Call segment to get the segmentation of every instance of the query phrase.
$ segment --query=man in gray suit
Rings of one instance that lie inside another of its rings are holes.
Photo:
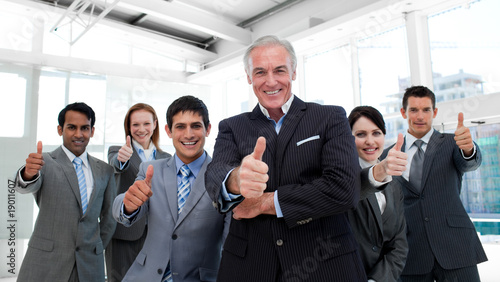
[[[113,168],[104,162],[89,155],[85,149],[94,132],[95,116],[94,111],[85,103],[73,103],[65,107],[59,114],[58,134],[63,137],[63,145],[52,152],[42,154],[42,143],[38,141],[36,153],[31,153],[26,160],[26,165],[19,170],[15,179],[17,191],[21,193],[33,193],[39,209],[35,227],[29,242],[28,249],[19,273],[18,281],[105,281],[103,251],[113,235],[116,225],[111,213],[112,203],[116,193],[115,181],[113,175]]]
[[[437,115],[434,92],[423,86],[416,86],[405,89],[401,111],[403,118],[407,119],[409,127],[402,150],[407,153],[409,165],[403,175],[393,178],[402,184],[409,249],[406,264],[401,277],[401,281],[460,281],[469,282],[480,281],[477,264],[487,259],[475,229],[460,199],[460,195],[463,173],[479,168],[481,161],[481,153],[479,147],[473,142],[469,129],[463,125],[463,114],[459,112],[457,129],[454,134],[440,133],[432,128],[432,121]],[[417,162],[421,157],[423,161]]]
[[[143,248],[122,281],[215,281],[220,260],[222,244],[228,231],[230,215],[225,216],[220,214],[214,209],[212,202],[205,189],[204,174],[211,158],[204,150],[205,138],[209,135],[211,127],[206,106],[202,101],[192,96],[184,96],[172,102],[167,111],[167,123],[165,129],[175,148],[175,157],[141,163],[136,181],[126,192],[117,196],[113,205],[113,215],[119,223],[129,226],[147,216],[147,235]]]

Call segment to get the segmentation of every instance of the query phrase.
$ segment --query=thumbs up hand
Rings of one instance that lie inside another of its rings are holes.
[[[407,161],[407,154],[401,151],[401,148],[404,142],[404,138],[402,133],[399,133],[396,145],[389,151],[387,157],[373,168],[373,173],[375,180],[380,182],[384,181],[387,176],[401,176],[406,169]]]
[[[126,214],[132,214],[150,198],[153,194],[151,187],[151,180],[154,173],[154,169],[152,165],[149,165],[146,172],[146,178],[143,180],[136,180],[133,185],[129,188],[125,194],[123,202],[124,204],[124,209]]]
[[[33,180],[35,177],[39,172],[44,164],[44,162],[42,152],[43,146],[41,141],[38,141],[37,146],[37,152],[35,153],[30,153],[27,159],[26,160],[26,165],[23,172],[22,176],[25,181]]]
[[[263,137],[259,137],[256,143],[253,153],[244,158],[240,166],[236,171],[237,175],[237,185],[239,188],[239,193],[234,194],[240,194],[246,198],[256,198],[262,196],[267,186],[267,182],[269,178],[268,173],[268,165],[261,160],[266,147],[266,139]]]
[[[117,157],[118,161],[122,162],[123,163],[127,162],[129,160],[133,153],[133,150],[131,144],[131,137],[128,135],[126,138],[126,144],[122,146],[118,152],[118,156]]]
[[[474,146],[469,128],[465,127],[463,123],[464,119],[463,113],[460,112],[458,115],[458,121],[457,128],[455,132],[455,136],[454,138],[457,145],[464,153],[465,156],[468,157],[472,155]]]

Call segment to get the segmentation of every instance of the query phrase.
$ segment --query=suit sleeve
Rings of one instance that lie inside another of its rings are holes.
[[[120,161],[117,160],[119,149],[122,147],[116,146],[111,146],[108,150],[108,163],[114,168],[114,172],[117,173],[121,173],[127,170],[129,166],[130,160],[126,162],[123,168],[121,169]]]
[[[398,229],[394,237],[389,241],[385,243],[383,247],[386,253],[381,260],[379,260],[369,273],[367,273],[368,278],[374,279],[376,281],[398,281],[399,278],[404,268],[408,251],[408,244],[406,234],[406,223],[404,215],[404,196],[399,186],[394,186],[394,200],[399,202],[394,203],[396,206],[395,215],[399,215],[397,223],[394,227]]]
[[[238,148],[234,139],[232,130],[225,120],[224,120],[219,123],[219,130],[216,143],[215,144],[212,162],[209,163],[205,176],[205,187],[216,207],[219,212],[228,211],[241,201],[241,200],[236,203],[229,208],[221,195],[222,184],[228,173],[233,169],[240,165],[240,163],[243,158],[239,153]]]
[[[455,165],[460,172],[463,173],[476,170],[481,165],[482,161],[482,156],[481,151],[478,145],[474,142],[476,149],[475,155],[471,158],[469,159],[465,159],[462,155],[461,151],[458,146],[455,145],[453,152],[453,157]],[[454,139],[453,142],[455,142]]]
[[[361,185],[360,196],[359,200],[361,201],[367,198],[368,195],[373,194],[377,192],[379,192],[385,188],[387,184],[383,185],[379,187],[376,187],[371,184],[369,178],[370,167],[367,167],[362,169],[360,174],[361,180]]]
[[[112,204],[112,216],[118,223],[122,224],[127,227],[131,226],[133,224],[141,218],[147,213],[148,209],[149,200],[146,201],[138,210],[137,214],[133,218],[129,219],[124,216],[122,207],[123,205],[123,201],[125,193],[117,195]],[[144,166],[144,162],[140,164],[138,175],[137,174],[136,180],[141,180],[145,179],[145,177],[147,166]]]
[[[113,202],[116,196],[116,187],[115,180],[112,167],[107,166],[108,180],[106,190],[104,194],[103,205],[101,209],[100,222],[99,220],[100,228],[100,233],[104,248],[105,248],[110,241],[112,237],[116,227],[116,222],[113,217],[112,212],[112,208]]]

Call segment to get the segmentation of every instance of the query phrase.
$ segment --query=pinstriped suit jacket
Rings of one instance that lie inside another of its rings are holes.
[[[471,160],[465,160],[454,140],[454,134],[443,134],[435,131],[431,137],[424,156],[424,167],[422,175],[422,189],[421,193],[402,177],[395,177],[393,181],[399,181],[402,185],[404,196],[405,215],[407,224],[407,235],[409,250],[406,265],[403,271],[403,275],[415,275],[429,273],[433,267],[435,258],[444,269],[455,269],[475,265],[487,259],[475,229],[460,199],[463,174],[468,171],[473,171],[479,167],[482,159],[479,147],[476,144],[476,154]],[[387,148],[384,152],[383,159],[390,148]],[[402,148],[405,149],[405,143]]]
[[[134,146],[132,146],[134,152],[124,168],[120,171],[120,164],[117,158],[121,146],[111,146],[108,150],[108,163],[114,167],[116,184],[117,186],[117,194],[125,193],[134,182],[139,171],[139,167],[142,161]],[[146,218],[143,218],[132,226],[126,227],[120,224],[116,226],[116,230],[112,238],[117,239],[131,241],[138,240],[144,233],[146,226]],[[161,159],[171,157],[171,155],[165,152],[157,151],[156,159]]]
[[[222,182],[229,171],[239,165],[242,159],[253,151],[257,138],[263,135],[266,139],[266,149],[262,159],[269,168],[266,192],[278,191],[279,201],[284,218],[263,215],[247,220],[232,220],[229,233],[225,243],[218,281],[274,281],[281,279],[288,281],[367,281],[357,251],[356,243],[346,216],[346,211],[354,207],[357,203],[359,195],[359,165],[352,135],[343,109],[335,106],[323,106],[312,103],[305,103],[295,96],[292,105],[284,120],[278,136],[272,122],[265,117],[257,105],[253,111],[221,121],[215,146],[213,160],[210,164],[205,175],[207,190],[215,204],[220,210],[224,207],[219,199]]]
[[[85,215],[82,215],[81,201],[78,181],[74,167],[61,147],[52,152],[43,154],[45,163],[40,172],[40,177],[32,184],[22,188],[16,178],[16,190],[21,193],[33,193],[39,209],[35,227],[28,244],[28,249],[20,270],[18,281],[68,281],[76,262],[79,281],[104,281],[104,260],[103,251],[109,242],[115,229],[116,223],[112,216],[112,205],[116,192],[113,170],[108,164],[89,155],[88,159],[94,179],[94,186]]]

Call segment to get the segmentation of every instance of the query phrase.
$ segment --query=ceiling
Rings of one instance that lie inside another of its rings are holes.
[[[183,49],[188,49],[197,54],[190,57],[189,52],[183,56],[198,62],[205,63],[220,57],[214,45],[226,42],[238,46],[246,46],[253,41],[251,27],[261,21],[273,15],[304,1],[305,0],[255,0],[249,1],[237,0],[102,0],[27,0],[31,2],[46,5],[55,10],[59,10],[62,14],[58,27],[64,27],[69,21],[82,22],[97,20],[101,23],[118,26],[125,31],[129,30],[138,33],[148,33],[160,40]],[[80,38],[73,36],[71,43],[75,43]]]
[[[68,23],[77,23],[81,26],[79,32],[71,32],[70,44],[74,44],[92,28],[111,28],[110,36],[120,36],[129,42],[163,52],[175,57],[202,65],[202,69],[206,70],[234,59],[239,58],[249,44],[258,37],[269,34],[277,35],[293,42],[296,50],[307,49],[341,38],[367,27],[387,28],[393,19],[401,18],[403,14],[442,2],[451,2],[449,0],[261,0],[0,0],[45,11],[53,33],[57,33],[71,25]]]

